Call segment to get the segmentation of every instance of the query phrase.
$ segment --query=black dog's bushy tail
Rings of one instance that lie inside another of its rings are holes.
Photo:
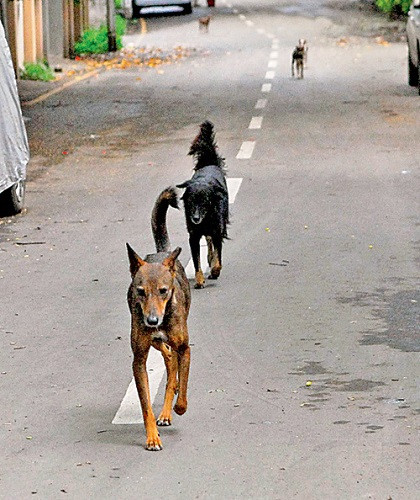
[[[159,195],[155,203],[152,213],[151,222],[153,235],[157,252],[166,252],[170,250],[170,243],[169,236],[167,231],[166,218],[168,207],[171,206],[174,208],[179,209],[178,199],[176,191],[174,187],[168,187]]]
[[[224,172],[225,168],[225,164],[224,159],[217,152],[217,145],[215,141],[214,125],[209,121],[204,121],[200,127],[200,132],[193,141],[188,154],[194,156],[196,163],[195,170],[211,165],[219,166]]]

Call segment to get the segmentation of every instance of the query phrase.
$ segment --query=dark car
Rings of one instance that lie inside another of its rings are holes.
[[[408,78],[410,86],[418,87],[419,93],[420,94],[420,50],[420,0],[414,0],[409,11],[407,25],[406,29],[407,33],[408,51]]]
[[[0,216],[13,215],[18,213],[23,209],[24,203],[26,168],[29,158],[29,147],[24,123],[21,111],[13,65],[3,26],[0,20],[0,140]]]
[[[165,12],[169,7],[173,13],[179,11],[189,15],[192,11],[192,4],[191,0],[123,0],[122,5],[126,18],[139,17],[141,13],[145,14],[149,13],[150,8],[154,12]]]

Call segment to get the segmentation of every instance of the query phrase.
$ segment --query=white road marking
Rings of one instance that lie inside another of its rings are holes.
[[[242,144],[240,149],[236,157],[238,159],[248,159],[252,157],[253,152],[255,145],[255,141],[244,141]]]
[[[268,68],[276,68],[278,64],[279,63],[275,60],[270,60],[268,63]]]
[[[251,129],[255,130],[256,129],[261,129],[262,125],[263,117],[261,116],[257,116],[259,117],[252,117],[251,121],[248,128]]]
[[[227,183],[229,195],[229,204],[233,204],[234,203],[240,187],[242,183],[243,179],[241,178],[227,178]]]
[[[264,109],[266,106],[268,101],[266,100],[268,99],[258,99],[258,100],[255,106],[255,109]]]
[[[243,21],[246,20],[246,16],[242,14],[240,14],[239,17],[239,19]]]
[[[270,59],[277,59],[279,56],[279,52],[277,51],[272,51],[270,54]]]
[[[139,424],[143,423],[143,419],[140,405],[136,385],[133,377],[130,383],[120,406],[111,424],[121,425],[134,424]],[[147,369],[149,381],[150,394],[152,405],[155,398],[162,380],[165,374],[165,367],[161,353],[151,347],[147,361]],[[233,204],[240,188],[243,178],[227,178],[227,184],[229,195],[229,203]],[[200,242],[200,253],[202,263],[207,262],[207,249],[206,240],[203,238]],[[191,258],[186,267],[187,277],[194,278],[195,274]],[[188,277],[188,271],[192,269],[192,275]]]
[[[246,20],[245,22],[247,26],[254,26],[254,22],[250,20]]]
[[[275,71],[267,71],[265,77],[265,79],[274,79],[275,75]]]
[[[267,93],[271,91],[272,87],[272,84],[270,83],[264,83],[262,86],[261,90],[263,93]]]

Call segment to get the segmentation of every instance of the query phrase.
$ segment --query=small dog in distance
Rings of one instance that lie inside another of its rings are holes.
[[[291,73],[293,78],[295,75],[295,69],[296,71],[298,79],[303,79],[304,62],[305,52],[305,45],[301,44],[299,39],[299,44],[295,48],[292,54]]]
[[[211,18],[211,16],[206,16],[198,19],[199,25],[199,31],[208,33],[209,29],[209,25]]]

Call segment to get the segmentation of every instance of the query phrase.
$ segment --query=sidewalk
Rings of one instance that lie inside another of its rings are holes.
[[[57,67],[61,68],[61,72],[54,72],[56,79],[48,82],[19,79],[17,83],[20,100],[23,107],[35,99],[55,89],[60,88],[65,84],[74,81],[79,77],[93,70],[82,61],[72,60],[58,57],[54,57],[50,59],[50,65],[53,69]]]

